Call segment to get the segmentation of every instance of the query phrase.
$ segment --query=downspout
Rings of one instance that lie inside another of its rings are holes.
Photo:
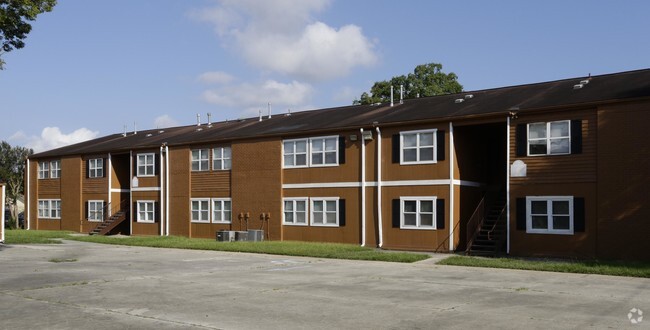
[[[366,192],[365,168],[366,155],[365,154],[365,141],[363,137],[363,132],[364,132],[363,128],[360,129],[361,151],[361,223],[362,239],[361,246],[365,246],[366,242],[366,212],[365,208],[366,204],[365,200],[366,196]]]
[[[381,163],[382,165],[381,133],[380,129],[377,125],[376,129],[377,135],[377,204],[378,226],[378,232],[379,240],[378,245],[380,249],[383,245],[383,232],[382,209],[382,180],[381,182],[382,174],[382,170]]]
[[[509,254],[510,252],[510,118],[508,115],[507,119],[506,134],[506,145],[507,149],[506,156],[506,234],[507,232],[506,239],[507,244],[506,253]]]
[[[129,216],[130,220],[129,218],[130,224],[129,222],[130,229],[128,234],[133,235],[133,215],[135,211],[135,210],[131,209],[133,206],[132,189],[133,191],[133,152],[131,149],[130,154],[130,170],[129,183],[130,187],[129,192],[129,210],[130,208]]]
[[[25,206],[27,217],[27,224],[26,226],[27,230],[30,230],[30,220],[31,216],[30,203],[30,197],[31,193],[30,184],[30,161],[28,157],[26,160],[27,164],[26,165],[26,177],[27,175],[26,184],[26,190],[27,194],[26,199],[26,208]]]
[[[449,215],[450,219],[449,228],[449,251],[452,252],[454,251],[454,149],[453,130],[453,126],[452,122],[449,122],[449,169],[450,175],[449,196]]]
[[[111,153],[108,153],[107,164],[107,170],[108,170],[106,174],[108,177],[108,203],[107,214],[106,216],[110,217],[112,214],[112,190],[111,192],[112,186],[112,162]]]
[[[160,148],[159,159],[159,180],[160,184],[159,189],[160,203],[159,207],[160,221],[160,236],[164,236],[164,220],[165,220],[163,212],[163,195],[164,191],[163,188],[164,184],[163,179],[163,148],[162,144]]]
[[[169,236],[169,192],[170,188],[169,179],[169,150],[167,145],[165,145],[165,180],[166,184],[165,189],[166,189],[165,196],[165,215],[166,223],[165,221],[166,229],[166,236]]]

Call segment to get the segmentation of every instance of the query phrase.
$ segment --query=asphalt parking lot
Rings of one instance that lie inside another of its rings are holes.
[[[650,318],[635,325],[627,319],[631,308],[650,311],[650,279],[508,270],[471,268],[434,265],[437,258],[413,264],[355,261],[218,252],[114,246],[65,241],[60,245],[15,245],[0,247],[0,329],[177,329],[181,328],[236,329],[464,329],[477,328],[535,329],[562,328],[650,328]]]

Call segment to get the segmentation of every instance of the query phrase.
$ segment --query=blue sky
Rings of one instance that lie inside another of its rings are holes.
[[[40,15],[26,41],[27,47],[3,55],[7,69],[0,72],[0,108],[4,118],[0,123],[0,139],[40,151],[122,131],[125,124],[131,132],[136,122],[138,130],[195,123],[198,112],[204,122],[209,111],[214,121],[254,116],[270,102],[274,113],[348,105],[376,81],[411,72],[416,65],[433,62],[443,63],[443,71],[456,73],[465,91],[648,68],[650,64],[650,1],[461,1],[301,0],[266,1],[252,0],[198,1],[164,0],[108,1],[60,0],[53,12]]]

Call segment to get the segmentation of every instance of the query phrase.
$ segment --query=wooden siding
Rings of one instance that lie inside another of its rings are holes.
[[[209,197],[230,197],[231,175],[231,170],[221,170],[219,171],[213,171],[191,172],[191,194],[192,198]]]
[[[170,176],[169,189],[170,215],[169,221],[170,235],[175,235],[190,236],[190,200],[191,193],[190,164],[189,160],[190,155],[190,151],[188,147],[175,147],[169,149]]]
[[[63,188],[61,192],[61,210],[62,214],[61,225],[61,229],[65,230],[76,231],[82,230],[81,225],[82,215],[84,209],[82,203],[82,194],[79,193],[82,189],[82,177],[86,176],[82,170],[82,161],[80,157],[71,156],[61,159],[61,184]],[[38,229],[45,229],[40,227]]]
[[[61,179],[38,179],[38,186],[39,196],[47,195],[50,196],[56,196],[60,195],[61,191]]]

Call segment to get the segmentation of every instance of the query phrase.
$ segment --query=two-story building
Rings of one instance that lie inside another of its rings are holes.
[[[644,124],[650,117],[650,69],[406,100],[385,104],[343,107],[111,135],[34,155],[27,161],[26,220],[31,229],[60,229],[88,232],[112,220],[124,222],[112,230],[133,235],[172,235],[213,238],[218,230],[263,229],[270,240],[295,240],[349,243],[393,249],[432,251],[495,251],[502,247],[508,254],[593,258],[649,259],[650,212],[648,187],[650,183],[650,132]]]

